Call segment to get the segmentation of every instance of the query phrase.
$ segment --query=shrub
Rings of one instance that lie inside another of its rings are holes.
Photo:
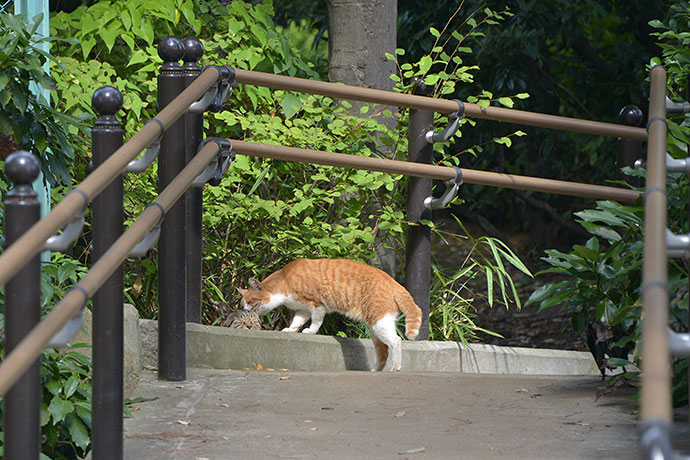
[[[573,327],[579,334],[587,330],[593,339],[589,346],[603,369],[621,367],[632,364],[640,366],[640,343],[642,306],[640,293],[643,241],[643,209],[641,205],[630,207],[610,202],[598,202],[596,209],[576,213],[579,222],[592,236],[584,246],[575,245],[568,254],[549,249],[544,260],[552,266],[547,272],[565,274],[570,277],[564,281],[546,285],[534,292],[527,302],[540,305],[540,309],[558,307],[571,311]],[[668,70],[668,84],[672,98],[687,93],[687,76],[690,72],[687,57],[687,22],[690,12],[687,2],[678,2],[672,8],[668,19],[664,22],[654,20],[649,24],[664,31],[656,34],[660,39],[664,57],[652,59],[651,65],[664,64]],[[670,327],[677,331],[688,332],[688,268],[686,262],[671,259],[669,266]],[[667,179],[669,229],[675,233],[687,233],[689,229],[687,220],[688,198],[688,175],[669,172]],[[684,116],[669,115],[668,152],[675,158],[687,158],[690,141],[689,120]],[[688,403],[687,380],[688,360],[673,359],[673,399],[675,407]],[[637,372],[627,372],[609,378],[606,385],[611,386],[621,378],[631,379],[637,376]],[[628,174],[643,177],[645,172],[623,168]],[[603,333],[596,334],[596,324],[603,326]],[[632,362],[628,358],[628,352],[632,352]],[[602,342],[607,349],[602,351]]]

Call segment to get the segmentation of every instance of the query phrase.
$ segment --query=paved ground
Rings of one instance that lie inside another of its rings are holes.
[[[596,389],[601,383],[597,377],[543,377],[446,373],[402,373],[270,371],[232,371],[189,368],[186,382],[158,382],[154,372],[146,371],[136,395],[146,397],[159,397],[154,401],[137,404],[132,418],[125,420],[125,458],[132,459],[376,459],[640,459],[633,405],[622,396],[607,396],[595,401]]]

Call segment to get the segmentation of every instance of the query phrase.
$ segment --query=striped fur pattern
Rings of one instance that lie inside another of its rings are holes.
[[[399,371],[401,367],[401,340],[396,331],[396,321],[400,313],[405,314],[406,336],[410,341],[417,337],[421,322],[421,311],[405,288],[381,270],[359,262],[343,259],[297,259],[260,282],[254,278],[249,280],[250,289],[239,289],[242,296],[242,305],[245,310],[254,310],[261,316],[283,305],[293,311],[294,315],[290,325],[283,330],[289,332],[297,332],[310,320],[310,325],[301,333],[313,334],[317,333],[327,313],[338,312],[355,321],[365,322],[368,326],[376,349],[377,361],[372,371],[383,371],[390,353],[391,363],[388,370]]]

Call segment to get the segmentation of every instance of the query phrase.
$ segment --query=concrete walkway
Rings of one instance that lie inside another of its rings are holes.
[[[154,401],[137,404],[132,418],[125,420],[125,458],[133,459],[421,459],[641,459],[635,418],[632,414],[633,405],[621,395],[596,398],[596,391],[601,382],[596,376],[533,376],[406,372],[392,373],[301,371],[189,369],[186,382],[159,382],[154,372],[144,371],[134,396],[159,397]]]

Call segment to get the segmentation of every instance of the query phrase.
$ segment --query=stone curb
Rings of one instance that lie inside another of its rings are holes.
[[[140,376],[143,369],[142,358],[141,335],[139,328],[140,321],[138,312],[135,307],[130,304],[124,304],[123,319],[123,332],[124,338],[123,351],[124,355],[123,382],[123,389],[125,398],[132,397],[139,383]],[[73,348],[77,351],[91,358],[92,354],[92,340],[91,336],[92,326],[92,312],[88,309],[84,309],[84,318],[81,330],[68,342],[71,344],[85,343],[90,345],[84,348]]]
[[[375,361],[373,344],[370,339],[356,339],[275,331],[259,331],[209,326],[187,323],[187,366],[223,369],[264,368],[319,371],[369,370]],[[507,347],[477,344],[464,345],[453,342],[403,341],[403,371],[444,372],[455,372],[489,374],[556,375],[599,375],[599,371],[590,353],[572,351]],[[141,340],[144,366],[157,368],[157,320],[140,320]]]

